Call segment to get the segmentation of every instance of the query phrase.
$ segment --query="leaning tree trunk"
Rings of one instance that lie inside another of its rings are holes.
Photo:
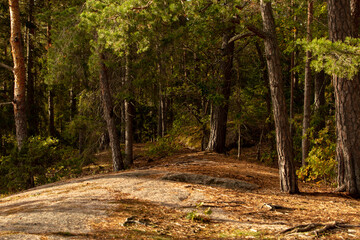
[[[353,195],[360,196],[360,109],[360,81],[359,74],[352,79],[349,79],[333,76],[332,82],[334,87],[335,95],[336,123],[337,139],[336,158],[338,162],[338,178],[339,190],[346,191]],[[354,36],[354,32],[353,19],[351,13],[350,0],[328,0],[328,18],[330,41],[344,41],[347,36]]]
[[[281,191],[289,193],[295,193],[299,192],[297,182],[297,178],[295,172],[295,168],[293,160],[293,149],[289,126],[283,89],[283,79],[281,69],[280,54],[276,38],[274,17],[272,13],[271,2],[263,0],[261,0],[261,13],[263,21],[263,25],[265,36],[264,40],[270,86],[273,105],[273,109],[276,131],[277,148],[280,179],[280,187]]]
[[[103,53],[99,53],[100,63],[100,86],[103,106],[104,116],[106,123],[110,141],[110,145],[112,153],[113,171],[118,171],[125,168],[122,159],[120,144],[119,138],[116,127],[115,122],[115,115],[113,112],[113,104],[108,81],[107,69],[104,62],[105,61],[105,57]]]
[[[306,166],[306,161],[305,161],[308,156],[310,147],[310,142],[309,133],[311,113],[311,70],[310,66],[311,60],[312,55],[310,51],[306,51],[305,75],[304,88],[304,106],[302,137],[302,166]],[[312,39],[311,27],[313,15],[313,0],[308,0],[308,8],[307,31],[307,40],[309,43]]]
[[[26,106],[26,73],[25,62],[23,53],[23,49],[21,31],[21,27],[20,8],[18,0],[9,0],[10,18],[11,32],[11,36],[10,40],[14,66],[14,114],[16,130],[16,138],[18,146],[18,149],[21,149],[25,142],[27,138],[27,129]]]
[[[226,129],[227,119],[229,104],[229,100],[231,88],[232,76],[233,61],[234,49],[234,41],[229,43],[229,41],[234,34],[234,28],[230,28],[224,33],[222,43],[222,63],[221,70],[223,77],[219,93],[222,95],[224,100],[220,103],[212,103],[211,111],[210,130],[210,135],[208,145],[206,150],[210,151],[214,151],[218,153],[225,153],[226,135]]]

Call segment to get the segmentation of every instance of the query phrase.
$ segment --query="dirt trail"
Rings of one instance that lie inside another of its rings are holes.
[[[331,193],[331,189],[307,184],[300,185],[304,194],[288,196],[278,191],[277,170],[243,161],[238,161],[218,154],[198,153],[187,153],[159,160],[149,164],[139,159],[135,165],[142,168],[120,173],[113,173],[91,176],[42,186],[25,192],[0,199],[0,239],[171,239],[207,239],[221,238],[226,239],[241,238],[277,238],[282,230],[299,224],[310,223],[328,223],[334,221],[355,225],[360,224],[360,202],[342,195]],[[330,232],[332,239],[360,239],[360,232],[358,228],[350,228]],[[186,219],[183,212],[191,212],[201,219],[197,222]],[[296,240],[299,236],[312,239],[313,235],[293,234],[280,237]],[[178,173],[187,173],[180,176],[180,182],[165,180],[178,175]],[[211,221],[207,223],[208,216],[201,214],[209,207],[212,212],[210,216]],[[128,225],[122,226],[130,216],[135,220]],[[281,206],[281,209],[271,209],[265,204]],[[194,174],[201,176],[194,181]]]

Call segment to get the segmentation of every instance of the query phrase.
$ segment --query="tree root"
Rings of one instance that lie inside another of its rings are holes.
[[[360,228],[360,225],[352,225],[335,222],[326,224],[315,223],[298,225],[294,227],[289,228],[281,232],[281,234],[301,233],[302,232],[310,232],[317,236],[319,236],[325,233],[330,230],[335,229],[346,228],[344,229],[353,228]]]

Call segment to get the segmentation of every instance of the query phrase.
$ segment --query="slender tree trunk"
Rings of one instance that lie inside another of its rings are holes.
[[[266,35],[264,40],[270,85],[272,99],[276,133],[278,160],[280,180],[280,187],[281,191],[289,193],[295,193],[299,192],[297,182],[297,178],[295,172],[295,168],[293,160],[293,149],[289,126],[283,89],[283,79],[281,69],[280,54],[276,38],[275,27],[275,23],[272,12],[271,2],[263,0],[261,0],[260,5],[264,31]]]
[[[306,165],[305,159],[308,157],[310,145],[310,141],[308,132],[310,127],[311,109],[311,68],[310,69],[311,59],[312,55],[310,51],[307,51],[306,54],[305,75],[304,90],[304,111],[303,118],[302,141],[302,166]],[[307,40],[309,43],[312,39],[311,27],[313,15],[313,0],[308,0],[308,8],[307,31]]]
[[[28,15],[27,38],[27,95],[28,117],[29,135],[36,135],[38,132],[38,113],[36,109],[34,94],[35,95],[34,79],[35,77],[33,72],[34,62],[34,47],[33,38],[35,33],[35,29],[33,13],[34,5],[34,0],[29,0],[28,8]]]
[[[106,66],[104,62],[105,61],[105,57],[103,53],[99,53],[100,67],[100,86],[103,106],[104,116],[106,123],[110,141],[110,145],[112,153],[113,171],[118,171],[124,169],[124,164],[122,160],[119,137],[118,134],[115,123],[115,115],[113,112],[113,104],[109,86],[107,70]]]
[[[291,53],[290,68],[290,104],[289,108],[290,124],[290,135],[293,136],[293,127],[294,109],[294,93],[296,78],[296,74],[294,69],[296,66],[296,60],[297,55],[295,50]],[[297,21],[297,17],[294,13],[294,11],[295,5],[294,0],[291,0],[291,5],[290,14],[293,15],[293,19],[295,23]],[[294,42],[296,42],[297,36],[297,30],[294,26],[295,31],[293,33],[293,38]]]
[[[164,137],[167,133],[167,110],[168,105],[167,102],[168,102],[166,97],[166,93],[162,95],[161,98],[160,105],[161,103],[161,127],[162,137]]]
[[[49,119],[48,128],[49,136],[54,136],[56,135],[56,131],[54,118],[54,98],[55,96],[53,88],[48,91],[48,115]],[[51,26],[50,22],[48,22],[47,27],[47,50],[49,50],[51,46],[52,42],[51,37]],[[50,10],[50,3],[48,0],[48,7]],[[48,87],[52,88],[51,86]]]
[[[355,196],[360,197],[360,108],[360,81],[359,74],[352,79],[347,79],[334,76],[332,80],[335,92],[335,98],[337,142],[336,156],[338,163],[338,178],[339,190],[346,191]],[[350,0],[328,0],[328,15],[330,41],[344,41],[346,37],[355,35],[354,33],[353,18],[351,14]]]
[[[124,103],[125,105],[125,156],[125,160],[124,162],[125,168],[129,168],[132,166],[133,162],[133,138],[134,140],[133,124],[135,112],[135,109],[133,101],[129,99],[126,99]],[[132,85],[130,77],[130,57],[128,52],[126,58],[125,83],[127,86],[129,93],[131,93],[131,97],[133,97],[132,90]]]
[[[290,100],[289,109],[290,127],[290,134],[292,137],[293,127],[294,107],[294,93],[295,75],[295,71],[292,69],[295,68],[295,52],[292,52],[291,55],[290,72],[291,70],[290,79]]]
[[[209,151],[214,151],[218,153],[225,153],[226,135],[226,129],[227,119],[229,104],[229,99],[231,91],[232,76],[234,48],[234,42],[229,43],[229,41],[234,34],[234,28],[232,27],[225,32],[223,36],[222,45],[222,63],[221,70],[223,77],[222,81],[222,85],[219,89],[219,92],[224,98],[223,102],[219,103],[212,103],[212,110],[210,124],[210,135],[208,144],[207,149]]]
[[[9,0],[10,19],[11,31],[11,36],[10,40],[11,46],[14,65],[14,112],[16,131],[16,138],[18,146],[18,149],[21,149],[25,142],[27,138],[27,127],[26,104],[26,72],[21,32],[21,27],[20,8],[18,0]]]
[[[69,94],[70,96],[70,120],[71,122],[74,118],[77,110],[77,108],[76,94],[74,88],[73,86],[70,90]]]
[[[241,125],[239,122],[238,129],[238,144],[237,159],[240,159],[241,157]]]
[[[133,130],[133,121],[135,113],[135,109],[134,104],[132,101],[125,101],[125,108],[126,116],[125,123],[126,121],[125,138],[125,153],[126,157],[125,162],[125,168],[129,168],[132,166],[133,162],[133,141],[134,137]]]
[[[157,90],[158,94],[158,115],[157,132],[157,139],[159,139],[163,136],[162,127],[162,121],[163,123],[162,116],[162,86],[161,82],[159,82]]]
[[[49,90],[48,93],[48,110],[49,124],[48,128],[49,134],[49,136],[55,136],[56,134],[54,120],[54,92],[53,90]]]
[[[326,82],[325,79],[325,73],[326,72],[322,71],[318,73],[317,73],[315,78],[314,85],[314,109],[315,113],[319,114],[319,112],[326,102],[325,95]]]

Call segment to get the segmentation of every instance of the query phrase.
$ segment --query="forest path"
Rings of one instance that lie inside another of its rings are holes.
[[[130,171],[89,176],[42,186],[25,192],[0,199],[0,239],[170,239],[212,239],[221,237],[226,239],[276,237],[279,232],[291,226],[306,223],[326,223],[334,221],[351,224],[360,224],[360,202],[340,194],[333,194],[329,188],[307,184],[301,186],[304,193],[300,195],[288,195],[278,192],[277,170],[245,161],[240,161],[221,155],[202,152],[187,152],[148,163],[141,158],[134,164],[139,168]],[[332,239],[360,239],[360,233],[358,229],[331,232]],[[182,182],[169,181],[164,179],[173,179],[175,173],[187,173],[180,176]],[[270,209],[264,204],[281,205],[283,209]],[[184,212],[193,212],[188,216],[199,220],[193,221],[185,218]],[[210,215],[203,214],[209,208],[213,211]],[[224,177],[232,184],[224,185]],[[291,239],[297,236],[291,235],[285,237]],[[200,178],[194,178],[194,174],[199,174]],[[99,169],[105,168],[99,165]]]

